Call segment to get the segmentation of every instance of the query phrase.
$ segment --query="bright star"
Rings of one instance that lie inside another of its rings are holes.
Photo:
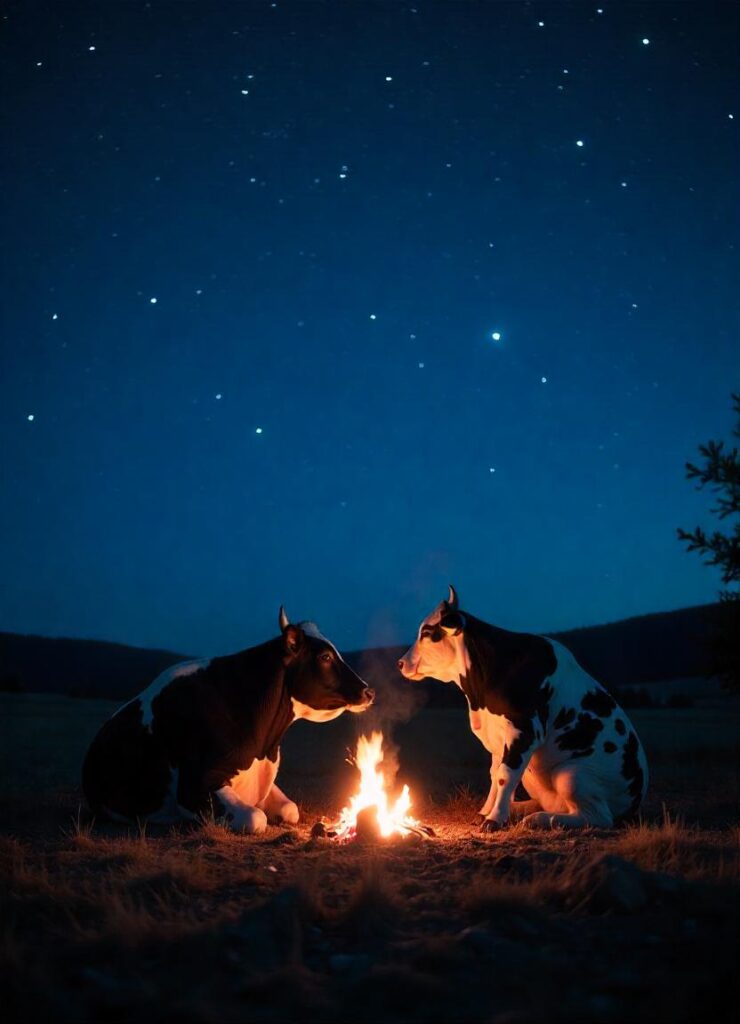
[[[576,146],[580,148],[581,148],[585,145],[584,144],[583,140],[577,140],[576,142]]]
[[[489,467],[489,473],[495,473],[495,467]]]
[[[543,376],[541,378],[541,383],[543,383],[543,384],[547,382],[547,377]]]
[[[386,82],[391,82],[392,80],[392,76],[386,76],[385,79]]]
[[[56,313],[52,315],[52,320],[57,320],[58,318],[58,313],[57,315]]]
[[[157,299],[156,297],[151,297],[149,301],[150,301],[151,304],[156,304],[158,300]]]
[[[27,420],[30,422],[34,421],[34,414],[30,414],[27,416]]]
[[[372,320],[376,320],[377,318],[375,314],[370,314],[370,319]]]
[[[222,399],[222,395],[221,393],[217,393],[215,396],[216,400],[220,400]]]
[[[259,435],[263,433],[263,428],[259,427],[258,427],[255,429],[255,433]]]
[[[642,40],[642,44],[646,46],[650,44],[650,42],[649,38],[643,38]]]
[[[538,21],[538,26],[540,27],[544,27],[545,24],[544,21]]]
[[[501,333],[497,331],[496,331],[492,333],[492,340],[497,341],[501,340]]]

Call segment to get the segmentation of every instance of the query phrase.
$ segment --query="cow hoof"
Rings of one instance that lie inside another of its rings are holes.
[[[500,823],[494,820],[486,819],[480,824],[480,831],[487,833],[503,830],[507,825],[507,823]]]
[[[261,809],[249,807],[231,808],[224,817],[224,823],[229,830],[237,833],[260,834],[265,831],[267,824],[267,817]]]

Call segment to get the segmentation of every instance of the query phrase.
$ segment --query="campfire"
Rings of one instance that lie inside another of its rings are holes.
[[[356,766],[360,774],[360,781],[358,790],[333,824],[317,823],[313,831],[314,836],[325,836],[339,842],[349,842],[356,839],[365,840],[390,839],[396,837],[404,838],[413,835],[420,837],[434,835],[429,827],[422,825],[408,814],[412,805],[409,787],[405,784],[395,802],[389,794],[387,780],[381,766],[383,761],[383,732],[375,731],[369,736],[363,736],[359,738],[355,755],[348,760]]]

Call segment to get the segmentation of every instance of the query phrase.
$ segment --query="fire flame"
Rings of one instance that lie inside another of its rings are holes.
[[[374,808],[379,834],[385,838],[395,835],[403,836],[418,830],[418,823],[407,814],[412,805],[409,789],[406,784],[394,803],[390,803],[385,776],[379,766],[383,759],[383,733],[375,730],[370,736],[361,736],[358,741],[357,748],[353,761],[360,773],[359,791],[351,798],[349,805],[342,810],[336,828],[338,839],[352,839],[356,833],[358,815],[369,808]]]

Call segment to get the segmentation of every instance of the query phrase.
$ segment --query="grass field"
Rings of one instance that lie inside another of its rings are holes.
[[[32,695],[1,695],[0,700],[2,935],[0,961],[6,1018],[27,1020],[248,1021],[480,1021],[510,1024],[528,1021],[734,1021],[740,850],[737,704],[728,701],[688,710],[631,713],[649,754],[652,782],[642,824],[624,831],[538,834],[518,827],[485,837],[475,830],[475,812],[487,785],[487,756],[470,735],[464,713],[426,710],[395,731],[402,777],[412,786],[415,815],[437,831],[432,840],[339,848],[308,835],[314,820],[339,808],[353,785],[353,770],[344,761],[355,727],[371,723],[348,715],[327,726],[296,725],[283,744],[282,787],[301,804],[305,819],[296,829],[270,828],[262,838],[233,836],[212,823],[198,829],[137,831],[90,822],[80,804],[78,769],[88,742],[114,704]]]

